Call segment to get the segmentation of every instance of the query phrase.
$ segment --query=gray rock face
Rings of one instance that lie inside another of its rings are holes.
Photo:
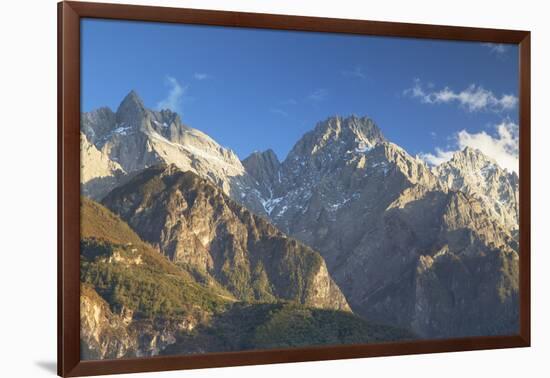
[[[112,311],[108,303],[91,287],[85,286],[81,289],[80,304],[80,313],[81,359],[86,360],[94,360],[157,356],[167,347],[176,343],[177,336],[184,332],[192,330],[202,320],[190,315],[167,319],[160,318],[152,319],[134,319],[132,316],[133,310],[125,309],[119,314]]]
[[[136,131],[140,129],[147,116],[147,111],[143,102],[136,92],[132,90],[123,100],[116,111],[116,124],[129,129],[133,128]]]
[[[123,99],[115,114],[105,107],[81,116],[81,129],[88,139],[102,154],[121,166],[124,172],[129,175],[159,163],[172,164],[185,171],[192,171],[209,180],[238,202],[246,198],[246,205],[254,211],[263,212],[263,207],[259,200],[259,186],[246,172],[240,160],[234,152],[221,146],[206,134],[183,124],[177,114],[169,110],[154,111],[146,108],[136,92],[132,91]],[[121,182],[106,182],[99,192],[106,193]],[[97,195],[89,195],[93,198],[102,198]]]
[[[414,307],[412,325],[421,335],[444,337],[454,337],[458,335],[467,335],[474,336],[516,334],[518,330],[519,313],[517,288],[518,284],[518,255],[508,249],[491,249],[482,245],[476,248],[470,248],[465,252],[454,253],[446,246],[432,256],[420,256],[415,273]]]
[[[254,154],[247,158],[244,163],[248,173],[257,180],[261,189],[259,201],[262,207],[258,210],[248,204],[257,200],[258,193],[245,194],[241,200],[245,205],[262,215],[267,216],[271,219],[278,219],[277,224],[285,233],[289,230],[287,221],[298,215],[312,196],[312,190],[321,180],[325,173],[343,169],[348,159],[352,158],[353,154],[363,153],[371,149],[375,143],[385,140],[380,131],[372,121],[364,117],[351,116],[347,118],[333,117],[318,124],[314,130],[305,134],[303,138],[296,144],[282,164],[275,163],[270,153]]]
[[[105,154],[97,149],[96,146],[89,142],[86,136],[81,131],[80,136],[80,175],[81,191],[83,195],[92,197],[101,196],[106,194],[105,189],[116,186],[125,172],[119,164],[113,161]]]
[[[510,224],[495,216],[484,200],[457,184],[459,173],[466,178],[465,169],[452,171],[453,179],[446,169],[431,171],[423,161],[412,157],[397,145],[387,142],[373,122],[365,118],[351,117],[347,119],[332,118],[320,124],[297,143],[281,166],[281,182],[276,181],[269,192],[274,194],[265,199],[267,216],[282,230],[318,250],[326,260],[331,274],[345,295],[353,310],[368,319],[411,329],[425,337],[454,337],[485,334],[517,333],[518,253]],[[479,161],[469,165],[470,172],[476,172],[486,166],[483,157],[479,156]],[[499,174],[491,182],[508,183]],[[499,191],[512,198],[507,186]],[[490,198],[496,192],[491,189],[485,195]]]
[[[487,208],[491,216],[495,218],[505,227],[514,230],[518,230],[519,210],[519,178],[515,172],[509,172],[499,167],[495,161],[484,155],[481,151],[466,147],[463,151],[457,152],[450,161],[442,164],[434,169],[435,174],[452,189],[461,191],[482,201]]]
[[[158,112],[146,109],[135,93],[130,93],[114,114],[105,108],[82,116],[82,130],[98,150],[127,173],[137,175],[128,186],[122,185],[105,199],[105,204],[120,215],[145,238],[173,260],[207,273],[240,298],[295,298],[298,292],[307,293],[304,301],[334,308],[351,308],[366,319],[409,329],[424,337],[434,338],[518,333],[518,249],[516,240],[518,215],[518,176],[502,169],[479,151],[465,149],[441,166],[431,169],[422,161],[386,139],[373,121],[365,117],[332,117],[320,123],[297,142],[285,160],[280,162],[272,151],[252,154],[241,163],[233,152],[222,147],[205,134],[182,124],[177,114],[166,110]],[[280,250],[294,257],[287,261],[307,277],[317,293],[301,287],[295,292],[277,281],[280,265]],[[173,164],[181,170],[193,172],[207,181],[166,168],[161,171],[138,172],[159,163]],[[320,252],[325,260],[318,266],[297,257],[310,250],[305,245]],[[279,230],[299,240],[295,241],[284,236]],[[339,287],[345,295],[345,300],[335,290]],[[267,218],[279,231],[260,218]],[[259,249],[268,252],[258,258]]]
[[[247,289],[246,270],[232,266],[231,261],[255,262],[253,293],[265,293],[257,297],[260,301],[240,301],[211,277],[179,261],[171,262],[138,236],[125,221],[98,203],[82,196],[81,201],[81,246],[80,250],[81,304],[80,313],[81,359],[108,359],[162,355],[192,354],[293,347],[309,345],[360,344],[416,339],[410,331],[370,323],[350,312],[341,294],[330,279],[320,257],[295,241],[280,240],[278,231],[255,218],[256,236],[268,240],[249,242],[249,250],[244,252],[243,240],[237,235],[231,240],[242,247],[224,249],[226,263],[239,285],[239,294]],[[185,197],[189,207],[193,213],[204,207],[203,198],[223,212],[226,222],[229,215],[212,195],[221,191],[189,172],[185,174],[170,167],[173,172],[162,178],[173,184],[180,180],[193,183],[193,187],[176,185],[178,189],[189,190]],[[145,183],[138,191],[147,196],[155,191],[155,180],[144,180],[136,176]],[[280,298],[270,296],[282,290],[290,294]],[[238,225],[226,224],[225,229],[238,229]],[[202,195],[203,184],[212,189]],[[148,215],[155,215],[162,208],[158,207]],[[194,245],[188,245],[188,253],[193,253]],[[258,269],[260,261],[267,268]],[[230,200],[225,197],[226,205],[230,206]],[[248,213],[247,220],[255,219]],[[285,255],[284,259],[276,258],[281,254]],[[284,288],[288,279],[289,289]],[[242,252],[244,256],[234,257]],[[247,211],[241,208],[241,214]]]
[[[135,356],[138,346],[135,337],[129,333],[123,320],[119,315],[113,314],[106,302],[91,288],[85,286],[81,288],[80,305],[81,345],[81,359],[108,359]]]
[[[103,107],[91,112],[81,114],[81,130],[86,136],[90,143],[97,145],[99,150],[104,143],[107,135],[113,130],[115,129],[116,121],[116,115],[112,110],[106,107]]]
[[[164,165],[150,168],[139,174],[127,184],[115,189],[104,199],[103,203],[131,225],[142,238],[155,246],[173,261],[188,266],[201,273],[211,276],[237,297],[243,300],[272,301],[278,299],[297,301],[308,306],[350,311],[345,298],[330,277],[324,261],[318,253],[293,239],[288,238],[262,218],[255,215],[227,197],[223,191],[191,172],[181,172],[177,167]]]
[[[245,169],[248,174],[257,181],[262,198],[272,196],[270,190],[276,186],[280,182],[281,172],[281,164],[273,150],[269,149],[263,152],[254,152],[242,162]]]

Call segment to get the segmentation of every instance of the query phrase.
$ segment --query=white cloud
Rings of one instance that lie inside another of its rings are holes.
[[[345,70],[341,72],[343,76],[350,77],[358,78],[363,80],[367,78],[366,74],[365,74],[360,66],[356,66],[353,70]]]
[[[317,102],[322,101],[327,98],[328,94],[328,90],[321,88],[319,89],[318,89],[308,95],[307,98],[312,101],[316,101]]]
[[[193,78],[200,81],[210,79],[212,78],[212,76],[206,73],[194,73]]]
[[[470,133],[464,129],[454,135],[454,148],[450,148],[446,150],[437,147],[434,154],[430,153],[419,154],[421,158],[431,165],[438,165],[451,159],[454,153],[462,150],[466,147],[477,149],[497,162],[498,165],[510,171],[518,172],[519,164],[518,156],[519,150],[519,130],[518,125],[510,121],[505,120],[496,126],[494,135],[490,135],[485,130],[478,133]]]
[[[405,90],[404,94],[414,98],[418,98],[423,103],[430,104],[453,103],[457,103],[471,112],[486,110],[498,112],[515,108],[518,101],[517,97],[511,94],[503,94],[500,98],[492,92],[474,84],[459,92],[456,92],[447,87],[437,91],[433,91],[425,90],[419,79],[416,79],[413,87]]]
[[[499,55],[505,54],[507,52],[508,48],[505,44],[493,43],[483,43],[482,46],[487,47],[490,51],[492,53]]]
[[[435,166],[439,165],[445,162],[450,160],[456,151],[447,151],[440,149],[442,148],[437,147],[435,150],[435,154],[429,153],[422,153],[418,156],[425,161],[430,165]]]
[[[159,110],[165,109],[169,109],[175,112],[181,113],[181,106],[182,98],[187,89],[187,87],[182,86],[174,77],[168,76],[165,78],[166,85],[170,87],[169,93],[165,98],[158,102],[156,108]]]

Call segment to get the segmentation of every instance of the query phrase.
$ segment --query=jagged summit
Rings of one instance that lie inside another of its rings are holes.
[[[270,176],[276,173],[280,168],[281,164],[276,154],[271,148],[267,150],[262,152],[255,151],[242,161],[243,164],[248,172],[258,179],[260,179],[259,175],[260,176],[265,173]]]
[[[450,160],[434,168],[433,172],[451,189],[458,190],[480,199],[493,217],[499,220],[506,228],[517,229],[519,212],[519,182],[517,174],[500,167],[496,161],[477,149],[467,147],[460,151],[456,152]]]
[[[455,162],[460,162],[464,164],[468,164],[473,166],[477,166],[481,164],[492,164],[497,165],[496,161],[482,152],[481,150],[467,146],[462,150],[458,151],[454,154],[450,160],[452,160]]]
[[[306,167],[316,177],[325,172],[332,170],[350,160],[359,154],[364,154],[371,150],[378,144],[386,141],[381,131],[370,118],[353,116],[347,117],[333,116],[317,124],[315,128],[303,135],[301,139],[295,144],[282,164],[284,173],[292,182],[297,183],[309,178],[298,173]]]
[[[254,158],[264,158],[269,160],[276,161],[278,162],[279,160],[275,152],[270,148],[268,148],[268,149],[264,151],[260,151],[256,150],[254,151],[248,156],[242,161],[245,161]]]
[[[129,92],[120,104],[116,112],[116,121],[118,126],[139,127],[144,118],[146,114],[146,109],[144,104],[142,100],[136,92],[133,90]]]
[[[168,109],[158,111],[147,109],[136,91],[131,91],[122,101],[116,113],[105,110],[98,110],[82,114],[81,129],[88,139],[102,154],[118,164],[130,176],[148,167],[161,163],[174,164],[181,170],[193,172],[215,184],[235,200],[246,201],[247,206],[254,211],[262,212],[262,206],[256,193],[260,193],[259,185],[246,171],[242,163],[233,151],[220,145],[209,136],[182,123],[178,114]],[[93,190],[85,188],[87,194],[93,198],[99,198],[116,186],[117,181],[105,181],[105,187],[94,186]]]
[[[346,117],[338,115],[328,117],[325,121],[320,122],[316,125],[315,130],[323,132],[329,129],[336,131],[336,136],[340,133],[346,134],[348,129],[352,133],[370,140],[373,142],[381,142],[386,140],[381,131],[372,119],[366,116],[361,117],[354,114]]]
[[[243,160],[242,163],[246,171],[256,182],[260,196],[260,203],[263,203],[262,208],[265,212],[265,206],[267,199],[273,197],[273,189],[281,180],[281,164],[276,154],[272,149],[268,149],[268,150],[261,152],[256,151]]]
[[[301,155],[318,155],[324,152],[333,153],[344,153],[348,150],[354,150],[363,151],[374,146],[378,143],[386,141],[381,131],[371,119],[367,117],[358,117],[354,115],[346,118],[338,116],[329,117],[325,121],[318,123],[312,131],[306,133],[294,146],[285,160],[286,161],[296,159]]]
[[[481,150],[468,146],[467,146],[461,151],[463,154],[470,155],[477,154],[481,153]]]
[[[143,101],[139,95],[135,90],[131,90],[124,98],[121,103],[119,107],[124,107],[132,104],[142,108],[145,108]]]
[[[250,211],[233,201],[209,181],[190,171],[183,172],[174,165],[161,164],[144,170],[127,183],[115,189],[103,200],[103,204],[127,222],[143,239],[156,247],[172,261],[185,264],[207,274],[241,300],[268,301],[279,299],[292,301],[314,307],[350,311],[348,304],[339,289],[330,278],[324,261],[317,252],[283,234],[263,218],[253,215]]]
[[[150,197],[132,192],[135,185],[126,185],[127,193],[112,191],[109,199],[119,198],[111,204],[133,227],[147,233],[147,238],[171,258],[199,265],[217,275],[217,262],[222,246],[213,244],[229,235],[216,233],[224,230],[206,222],[213,213],[228,220],[227,234],[241,229],[226,246],[235,247],[235,256],[243,256],[236,248],[250,245],[244,237],[257,235],[259,221],[235,210],[235,204],[225,199],[226,195],[249,211],[267,219],[283,232],[319,251],[327,262],[328,269],[346,296],[353,311],[367,318],[413,329],[425,336],[463,336],[514,333],[517,322],[514,311],[517,291],[517,245],[514,241],[518,212],[518,179],[516,173],[509,173],[479,150],[468,148],[459,151],[447,162],[431,169],[422,160],[411,156],[402,148],[386,139],[374,121],[367,117],[328,117],[299,139],[282,163],[272,150],[253,153],[241,162],[231,150],[221,146],[206,134],[182,124],[175,112],[143,109],[137,94],[129,93],[117,111],[128,117],[141,117],[139,130],[115,123],[114,113],[103,110],[82,115],[82,130],[100,153],[93,150],[90,156],[107,156],[127,173],[142,178],[143,169],[162,163],[168,164],[147,172],[162,179],[147,185]],[[188,261],[187,246],[195,246],[200,253]],[[193,172],[202,180],[189,180],[190,174],[178,174],[177,170]],[[158,206],[171,208],[157,219],[151,212],[164,210]],[[487,303],[479,303],[480,294],[489,299]],[[483,270],[464,268],[484,266]],[[149,214],[156,224],[148,223]],[[200,191],[205,198],[194,197]],[[495,318],[502,319],[495,327]],[[450,281],[439,278],[452,277]]]

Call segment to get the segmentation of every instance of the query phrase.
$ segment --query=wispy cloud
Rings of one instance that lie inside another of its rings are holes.
[[[182,86],[177,80],[177,79],[171,76],[167,76],[165,79],[165,84],[170,88],[168,93],[166,97],[157,103],[156,108],[160,110],[165,109],[169,109],[175,112],[181,113],[181,106],[182,98],[185,93],[187,89],[187,86]]]
[[[328,96],[328,90],[321,88],[319,88],[314,91],[307,96],[307,99],[311,101],[318,102],[325,100]]]
[[[366,74],[365,74],[360,66],[356,66],[353,70],[345,70],[341,71],[341,74],[344,76],[354,78],[358,78],[363,80],[367,78]]]
[[[517,97],[511,94],[505,94],[499,97],[489,90],[487,90],[480,86],[472,84],[462,91],[457,92],[447,87],[437,91],[431,90],[426,90],[419,79],[416,79],[412,88],[406,89],[403,93],[408,96],[419,99],[423,103],[430,104],[457,103],[470,112],[483,111],[488,110],[498,112],[515,108],[518,101]]]
[[[487,48],[488,48],[490,52],[499,55],[505,54],[508,50],[508,46],[504,44],[494,43],[484,43],[481,45]]]
[[[284,117],[288,117],[289,115],[289,113],[281,109],[277,108],[271,108],[269,111],[274,114],[276,114]]]
[[[210,79],[212,78],[212,75],[205,73],[194,73],[193,78],[200,81]]]
[[[434,153],[427,153],[419,154],[421,158],[431,165],[438,165],[451,159],[455,153],[467,147],[477,149],[497,162],[502,167],[510,171],[518,172],[519,130],[517,123],[506,120],[495,126],[493,136],[485,131],[477,133],[470,133],[465,130],[461,130],[453,136],[453,147],[445,149],[436,148]]]
[[[448,161],[452,158],[452,156],[459,150],[444,150],[439,147],[435,147],[435,153],[422,153],[418,156],[425,161],[425,162],[431,166],[436,166]]]

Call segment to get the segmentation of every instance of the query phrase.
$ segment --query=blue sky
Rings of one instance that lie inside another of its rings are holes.
[[[389,139],[405,148],[411,155],[420,154],[433,163],[446,159],[449,153],[471,143],[497,159],[517,157],[517,131],[518,55],[516,46],[414,39],[356,36],[338,34],[263,30],[86,19],[82,23],[82,111],[89,111],[101,106],[109,106],[114,110],[129,91],[135,88],[149,108],[169,107],[181,114],[183,122],[205,132],[243,158],[253,151],[272,148],[282,160],[300,136],[331,115],[367,115],[375,121]]]

